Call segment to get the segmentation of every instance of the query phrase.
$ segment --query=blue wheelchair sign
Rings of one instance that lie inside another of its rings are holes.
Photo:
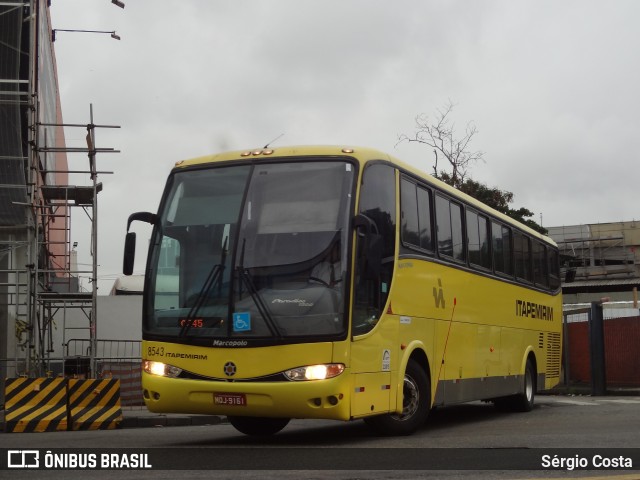
[[[250,312],[237,312],[233,314],[233,332],[243,332],[251,330],[251,321]]]

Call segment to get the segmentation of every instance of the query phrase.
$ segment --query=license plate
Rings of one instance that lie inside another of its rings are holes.
[[[214,393],[214,405],[231,406],[247,406],[246,394],[224,393]]]

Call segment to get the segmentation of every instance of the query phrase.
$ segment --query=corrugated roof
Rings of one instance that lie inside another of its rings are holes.
[[[625,278],[623,279],[602,279],[586,280],[578,281],[567,283],[562,284],[563,288],[570,288],[593,287],[608,287],[626,285],[640,285],[640,278]]]

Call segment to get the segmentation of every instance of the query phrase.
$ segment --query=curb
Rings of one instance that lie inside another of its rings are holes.
[[[117,427],[118,429],[141,428],[164,427],[187,426],[210,426],[224,424],[228,423],[227,417],[215,415],[176,415],[154,414],[150,415],[146,412],[141,410],[141,415],[132,414],[128,415],[124,415],[122,420]],[[0,411],[0,434],[11,432],[5,432],[4,412]]]
[[[570,385],[568,386],[557,386],[552,389],[539,392],[536,393],[539,395],[544,395],[581,396],[602,396],[600,395],[593,395],[591,386],[585,385]],[[612,387],[607,387],[605,396],[640,396],[640,388]]]
[[[227,423],[226,417],[222,417],[215,415],[193,415],[195,416],[172,415],[135,416],[125,416],[119,426],[120,429],[131,428],[169,427],[180,426],[197,426],[218,425],[223,423]]]

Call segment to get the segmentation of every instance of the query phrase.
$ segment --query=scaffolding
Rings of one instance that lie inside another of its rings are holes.
[[[35,321],[34,336],[30,344],[38,347],[34,358],[41,359],[35,370],[41,375],[52,371],[51,356],[56,350],[53,344],[53,328],[55,319],[62,320],[62,349],[66,350],[71,330],[84,330],[89,341],[89,347],[83,356],[87,361],[89,371],[83,374],[96,373],[97,331],[97,301],[98,195],[104,187],[98,181],[98,175],[114,173],[110,171],[97,171],[97,153],[119,153],[114,148],[96,148],[95,143],[95,131],[100,128],[121,128],[113,125],[96,125],[93,120],[93,106],[90,106],[90,122],[86,124],[53,123],[38,123],[38,127],[84,128],[87,132],[87,147],[36,146],[34,156],[61,153],[81,153],[87,155],[89,164],[86,170],[50,170],[40,168],[45,162],[36,161],[34,171],[39,178],[47,178],[48,174],[62,174],[66,179],[71,174],[87,174],[90,180],[89,185],[40,185],[38,200],[32,206],[36,213],[36,246],[44,262],[34,265],[34,276],[39,279],[32,300]],[[82,209],[90,221],[90,252],[92,260],[91,269],[80,268],[77,263],[71,235],[72,213],[75,209]],[[67,311],[78,308],[87,320],[84,326],[70,326],[67,322]],[[89,275],[90,291],[81,291],[79,278]],[[72,369],[77,369],[78,359],[63,358],[64,362],[71,361]]]
[[[98,195],[102,190],[102,184],[97,181],[98,175],[114,173],[96,170],[96,154],[107,152],[118,153],[112,148],[95,148],[95,128],[120,128],[116,126],[94,124],[91,108],[91,122],[87,124],[52,124],[36,123],[34,130],[46,126],[87,128],[87,148],[76,148],[39,146],[36,139],[33,144],[30,170],[33,176],[27,184],[31,204],[22,204],[29,212],[30,224],[11,228],[20,235],[0,242],[2,257],[10,268],[0,269],[4,281],[0,283],[7,295],[7,305],[14,318],[16,342],[12,357],[12,375],[42,376],[58,370],[51,363],[61,364],[65,359],[52,354],[65,350],[71,330],[85,330],[91,346],[85,352],[91,372],[95,372],[97,310],[96,306],[97,286],[97,231]],[[90,269],[78,268],[71,236],[73,209],[82,209],[89,219],[91,232],[90,240],[92,263]],[[46,170],[47,161],[41,161],[43,154],[60,153],[87,153],[90,167],[86,170]],[[88,174],[92,182],[85,186],[48,184],[41,182],[51,173],[59,173],[68,178],[68,174]],[[81,327],[67,325],[67,311],[79,308],[86,318],[86,325]],[[56,319],[62,320],[62,341],[59,351],[54,344],[53,332]],[[81,291],[79,280],[82,275],[89,275],[90,291]]]
[[[583,225],[574,227],[557,227],[550,230],[559,247],[561,256],[563,260],[563,272],[566,283],[571,283],[575,281],[601,279],[599,280],[634,278],[638,275],[636,264],[635,245],[629,245],[624,233],[624,225],[594,226]]]
[[[27,2],[1,2],[0,7],[0,91],[0,299],[0,359],[5,360],[0,366],[0,373],[6,375],[19,372],[26,372],[30,354],[30,330],[32,325],[33,279],[30,266],[34,264],[34,219],[30,208],[33,192],[29,170],[30,156],[27,139],[33,136],[26,125],[32,125],[35,119],[34,98],[37,63],[34,59],[37,51],[34,14],[37,10],[37,1]]]
[[[96,372],[97,332],[96,298],[97,294],[98,196],[102,189],[97,176],[114,172],[98,171],[96,166],[98,153],[118,153],[114,148],[96,148],[96,129],[120,127],[112,125],[95,125],[91,105],[89,122],[85,124],[68,124],[61,121],[55,68],[46,0],[0,2],[0,114],[0,378],[11,376],[39,376],[64,373],[64,354],[71,330],[82,329],[90,344],[83,354],[89,367],[87,374]],[[72,240],[72,211],[83,210],[90,222],[90,251],[92,262],[89,268],[78,268]],[[66,147],[62,131],[75,128],[86,129],[86,148]],[[78,170],[69,169],[66,157],[75,154],[87,154],[89,167]],[[79,308],[86,320],[81,327],[67,324],[67,311]],[[70,185],[70,174],[86,175],[82,185]],[[79,279],[88,275],[90,288],[83,291]]]

